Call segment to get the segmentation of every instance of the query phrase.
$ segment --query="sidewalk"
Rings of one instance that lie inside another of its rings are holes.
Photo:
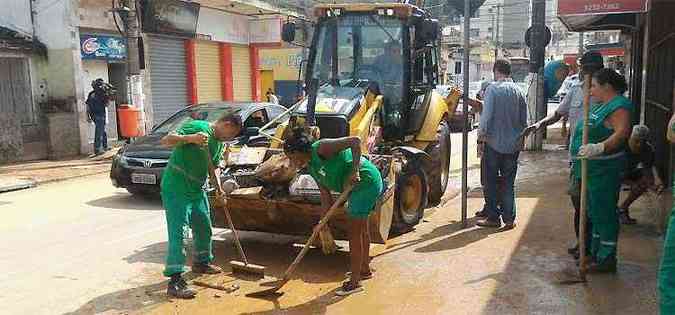
[[[113,149],[100,156],[92,158],[84,157],[80,157],[72,159],[55,161],[45,160],[19,163],[0,166],[0,193],[10,191],[29,188],[42,184],[98,174],[105,173],[110,171],[110,161],[118,149]]]

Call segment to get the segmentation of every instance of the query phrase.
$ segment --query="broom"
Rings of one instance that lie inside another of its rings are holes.
[[[243,262],[234,260],[230,261],[229,264],[233,273],[239,273],[252,275],[258,277],[264,277],[266,267],[249,263],[246,257],[239,239],[238,233],[231,218],[229,210],[223,196],[217,192],[216,195],[217,200],[223,205],[223,209],[231,231],[232,230],[234,242]],[[212,156],[207,146],[204,150],[205,150],[207,154],[209,175],[213,184],[218,183],[218,179],[215,173],[215,167],[213,163]]]

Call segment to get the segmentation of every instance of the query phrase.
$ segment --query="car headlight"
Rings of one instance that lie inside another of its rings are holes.
[[[121,166],[126,167],[128,166],[128,159],[122,154],[118,154],[113,157],[113,164],[117,163],[118,164]]]

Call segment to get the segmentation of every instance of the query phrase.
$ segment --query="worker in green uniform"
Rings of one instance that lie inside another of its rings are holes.
[[[575,158],[573,164],[573,180],[581,182],[581,159],[588,159],[587,189],[588,193],[588,217],[592,224],[590,248],[586,255],[591,254],[588,272],[615,272],[617,262],[616,258],[619,227],[618,215],[616,210],[622,173],[626,162],[625,149],[631,130],[631,117],[634,111],[632,103],[622,95],[626,89],[626,81],[620,74],[610,69],[601,69],[593,74],[591,85],[591,94],[599,103],[592,106],[590,110],[588,123],[589,131],[589,141],[588,145],[582,145],[583,126],[584,120],[577,123],[571,149],[571,156]]]
[[[224,146],[222,142],[234,139],[240,132],[242,124],[239,114],[234,112],[227,112],[214,123],[203,120],[192,120],[184,124],[177,132],[166,135],[161,141],[162,145],[174,148],[161,182],[161,195],[166,214],[169,243],[164,275],[171,278],[167,290],[168,295],[180,298],[194,298],[196,291],[188,287],[182,275],[185,270],[186,255],[183,246],[183,233],[185,226],[191,225],[194,237],[194,255],[192,271],[196,273],[211,274],[222,272],[220,268],[211,264],[213,259],[211,238],[212,232],[209,206],[205,190],[209,166],[208,157],[210,152],[213,165],[219,165]],[[219,180],[216,179],[217,193],[223,195]]]
[[[671,212],[664,243],[663,255],[661,261],[658,276],[658,282],[660,309],[660,315],[671,315],[675,314],[675,204]],[[667,137],[671,144],[675,143],[675,112],[671,118],[668,126]],[[675,190],[673,190],[673,196],[675,199]]]
[[[383,182],[380,172],[375,165],[361,155],[361,140],[357,137],[348,137],[333,139],[325,139],[313,142],[308,134],[298,127],[284,143],[284,151],[296,168],[301,169],[308,166],[310,174],[320,187],[322,208],[327,211],[334,202],[330,191],[341,192],[350,185],[354,185],[348,200],[347,212],[350,223],[349,240],[351,272],[349,281],[344,282],[336,294],[342,296],[360,292],[364,290],[360,283],[361,279],[370,279],[373,275],[373,271],[370,267],[370,237],[368,231],[368,218],[382,192]]]

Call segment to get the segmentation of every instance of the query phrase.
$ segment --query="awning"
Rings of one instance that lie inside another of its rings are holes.
[[[578,32],[582,31],[635,29],[638,27],[637,15],[648,10],[647,0],[567,0],[563,1],[558,1],[558,17],[567,27],[571,31]]]
[[[38,39],[28,37],[17,31],[13,30],[9,28],[0,26],[0,50],[18,51],[25,52],[33,52],[43,56],[47,56],[47,50],[45,45],[37,40]]]

